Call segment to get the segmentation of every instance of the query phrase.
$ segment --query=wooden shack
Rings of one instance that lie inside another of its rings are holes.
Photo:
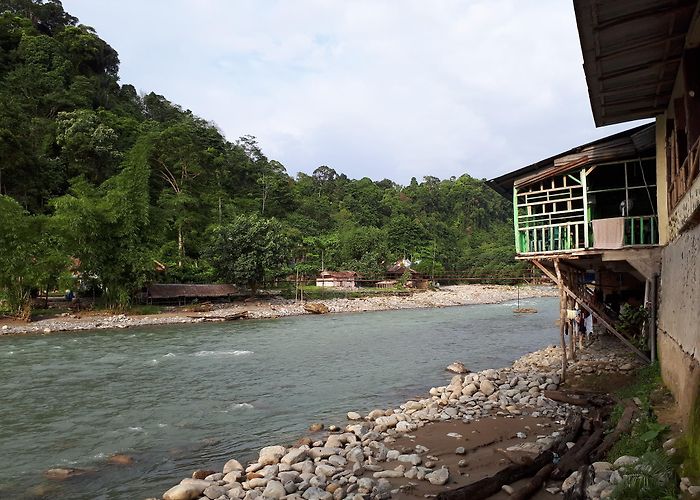
[[[615,335],[642,359],[648,361],[650,357],[616,329],[617,316],[623,303],[643,303],[648,297],[654,276],[659,272],[660,258],[658,209],[660,204],[657,187],[655,129],[654,124],[640,126],[571,149],[489,181],[492,188],[513,201],[516,258],[529,261],[560,286],[562,344],[566,330],[573,330],[565,311],[574,309],[576,304],[592,313],[598,324]],[[575,356],[575,346],[571,341],[570,356]]]
[[[316,279],[316,286],[321,287],[353,288],[357,288],[357,281],[359,277],[358,273],[351,271],[322,271]]]
[[[227,284],[151,284],[146,289],[144,300],[148,303],[163,303],[183,305],[195,301],[220,301],[231,300],[231,298],[239,293],[237,288],[233,285]]]

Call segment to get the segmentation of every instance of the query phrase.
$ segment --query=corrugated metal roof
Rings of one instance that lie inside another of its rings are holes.
[[[584,67],[594,119],[597,126],[613,124],[643,118],[651,118],[666,110],[671,96],[685,43],[686,35],[698,5],[698,0],[573,0],[584,62]]]
[[[571,149],[488,181],[488,185],[505,197],[511,199],[514,185],[533,182],[543,176],[547,176],[565,172],[567,170],[601,162],[622,160],[634,158],[644,154],[653,153],[655,146],[655,124],[645,124]]]
[[[326,278],[347,279],[353,279],[359,276],[357,272],[351,271],[323,271],[319,274],[321,278]]]

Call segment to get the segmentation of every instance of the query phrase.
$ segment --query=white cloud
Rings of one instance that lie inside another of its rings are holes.
[[[476,177],[491,177],[612,132],[611,128],[595,131],[589,107],[572,5],[556,0],[442,0],[431,2],[412,0],[198,0],[106,1],[64,0],[65,8],[98,31],[120,54],[122,79],[140,89],[160,93],[205,118],[216,122],[232,140],[243,134],[256,134],[265,152],[285,164],[290,172],[309,171],[324,163],[353,177],[389,178],[405,183],[413,176],[433,175],[444,178],[466,172]]]

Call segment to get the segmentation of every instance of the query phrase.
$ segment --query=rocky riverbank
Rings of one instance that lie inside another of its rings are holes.
[[[101,314],[88,313],[67,315],[28,323],[0,319],[0,335],[35,333],[36,334],[47,334],[55,332],[103,329],[120,329],[140,326],[217,321],[242,315],[251,319],[273,318],[309,314],[304,308],[304,304],[278,297],[250,300],[233,305],[227,304],[216,305],[213,310],[196,314],[181,310],[151,315]],[[341,313],[457,306],[463,305],[495,303],[514,300],[518,295],[523,298],[554,296],[558,293],[552,286],[535,286],[519,287],[500,285],[458,285],[444,287],[435,291],[416,291],[406,296],[378,296],[350,299],[339,298],[312,302],[325,304],[331,313]]]
[[[349,423],[343,428],[330,427],[327,435],[301,439],[295,446],[269,446],[261,449],[255,462],[244,464],[233,458],[226,463],[221,471],[197,471],[163,494],[163,500],[296,499],[356,499],[424,496],[472,482],[475,478],[470,472],[478,465],[474,453],[487,447],[497,447],[483,460],[492,460],[496,469],[505,463],[523,456],[533,456],[551,447],[560,435],[565,417],[571,412],[571,407],[546,398],[543,391],[557,389],[560,383],[559,366],[561,353],[558,347],[550,347],[522,357],[510,367],[454,375],[448,385],[432,388],[426,397],[405,402],[397,408],[374,410],[364,415],[354,411],[347,414]],[[570,373],[587,373],[584,369],[602,355],[603,362],[596,366],[600,372],[618,371],[623,364],[637,366],[637,362],[622,351],[603,347],[588,352],[572,365]],[[497,427],[502,431],[499,439],[474,444],[475,436],[492,434]],[[560,483],[547,489],[551,495],[560,492]],[[452,432],[445,433],[445,424],[454,424]]]

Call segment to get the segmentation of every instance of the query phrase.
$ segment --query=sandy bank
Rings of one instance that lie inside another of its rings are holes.
[[[204,322],[245,312],[250,319],[274,318],[307,314],[301,303],[276,297],[272,297],[232,304],[217,304],[212,311],[201,313],[186,312],[181,310],[151,315],[118,315],[87,313],[41,320],[29,323],[0,319],[0,335],[35,333],[44,334],[63,331],[127,328],[141,326]],[[350,299],[338,298],[314,302],[323,302],[331,313],[342,313],[456,306],[493,303],[515,300],[519,293],[521,299],[527,298],[557,295],[556,289],[549,286],[533,286],[519,287],[503,285],[456,285],[444,287],[436,291],[418,291],[406,296],[378,296]]]

